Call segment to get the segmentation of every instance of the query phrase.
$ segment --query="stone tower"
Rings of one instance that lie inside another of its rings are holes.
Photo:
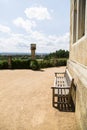
[[[11,69],[12,65],[12,56],[8,56],[8,68]]]
[[[34,61],[35,57],[36,44],[31,44],[31,59],[33,59]]]

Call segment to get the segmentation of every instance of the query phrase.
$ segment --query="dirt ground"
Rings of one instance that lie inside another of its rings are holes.
[[[45,69],[41,71],[21,70],[1,70],[0,73],[0,130],[77,130],[76,126],[75,113],[67,112],[60,112],[56,109],[52,107],[52,93],[51,86],[53,86],[54,76],[54,72],[63,71],[65,70],[65,67],[60,67],[58,68],[53,68]]]

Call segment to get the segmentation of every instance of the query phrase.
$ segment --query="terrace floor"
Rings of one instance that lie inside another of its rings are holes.
[[[52,107],[52,93],[51,86],[53,85],[54,77],[54,72],[63,71],[65,70],[65,67],[60,67],[58,68],[53,68],[45,69],[42,71],[21,70],[0,70],[0,130],[77,130],[77,126],[75,118],[75,113],[69,112],[61,112],[56,109]]]

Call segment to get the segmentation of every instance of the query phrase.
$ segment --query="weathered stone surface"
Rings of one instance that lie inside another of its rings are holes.
[[[31,44],[31,58],[34,59],[35,59],[35,56],[36,44]]]
[[[12,64],[11,66],[12,58],[11,56],[8,56],[8,68],[11,69],[11,68]]]
[[[74,83],[76,87],[76,115],[79,127],[83,128],[81,129],[83,130],[87,130],[87,67],[84,67],[80,64],[69,60],[68,63],[68,67],[69,71],[74,79]]]
[[[70,21],[70,55],[69,60],[67,64],[69,71],[74,79],[74,83],[76,87],[76,116],[78,123],[79,130],[87,130],[87,21],[87,0],[71,0],[71,4],[70,19],[71,23]],[[74,16],[75,11],[74,10],[78,11],[76,13],[76,17],[75,17]],[[75,6],[75,1],[77,4],[77,6]],[[75,37],[76,37],[76,41],[75,42]],[[76,18],[76,21],[75,19],[73,18]],[[76,29],[73,28],[76,27]],[[75,34],[76,36],[74,36]]]

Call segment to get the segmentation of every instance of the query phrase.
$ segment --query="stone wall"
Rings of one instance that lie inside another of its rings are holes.
[[[87,0],[71,0],[71,4],[70,19],[70,55],[68,63],[67,61],[67,66],[69,71],[74,79],[74,83],[76,87],[76,110],[75,112],[78,124],[78,130],[87,130]]]
[[[78,124],[78,128],[79,126],[78,130],[87,130],[87,67],[83,67],[81,64],[74,62],[70,60],[69,60],[67,65],[68,67],[68,69],[70,73],[74,79],[74,83],[76,87],[76,99],[75,112]]]
[[[76,62],[80,62],[79,63],[84,65],[87,66],[87,36],[86,35],[83,37],[74,44],[72,44],[70,54],[70,59]]]

